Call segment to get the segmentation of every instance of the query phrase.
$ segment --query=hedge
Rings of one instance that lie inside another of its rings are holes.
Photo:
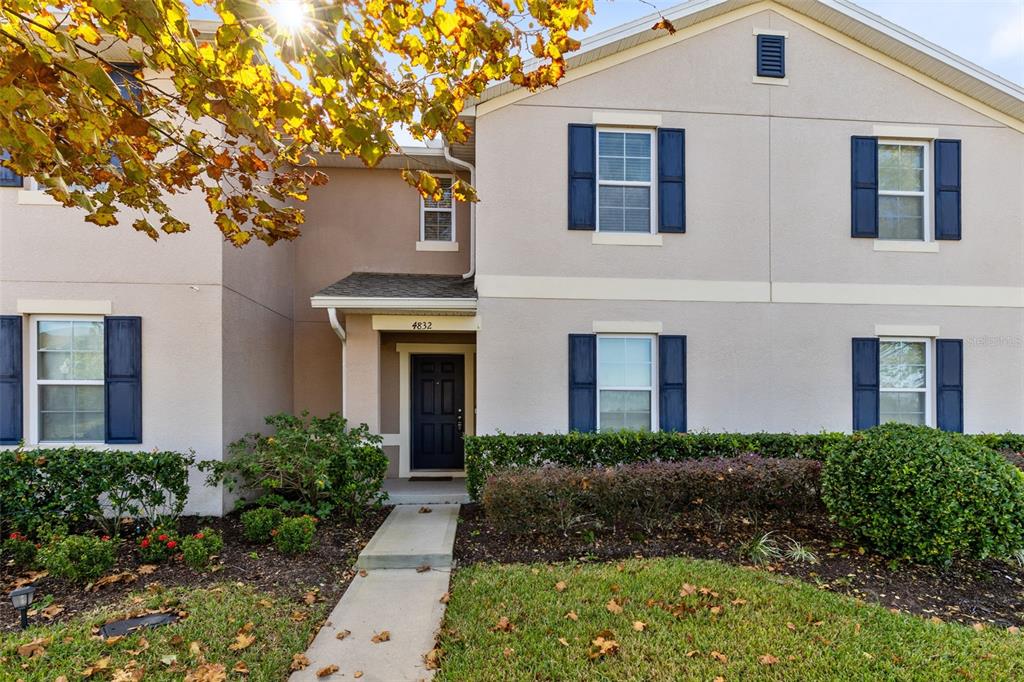
[[[504,469],[489,476],[483,492],[483,504],[488,518],[500,527],[514,533],[538,531],[567,533],[589,527],[635,528],[650,533],[669,524],[679,515],[707,510],[721,511],[741,509],[749,512],[775,510],[797,513],[820,510],[821,462],[805,459],[764,458],[750,454],[739,457],[695,459],[679,462],[650,462],[600,468],[583,469],[555,466],[538,468]]]
[[[33,534],[42,527],[58,524],[76,527],[88,522],[99,523],[113,536],[119,528],[117,520],[123,517],[144,518],[153,523],[161,516],[176,516],[181,513],[189,493],[188,474],[194,455],[168,451],[126,451],[76,447],[0,450],[0,531],[5,536],[14,531]]]
[[[712,457],[734,457],[753,452],[764,457],[813,459],[823,461],[830,446],[850,438],[849,434],[826,432],[814,434],[766,433],[747,434],[698,432],[681,433],[620,431],[607,433],[527,434],[505,434],[465,437],[465,456],[468,492],[474,500],[480,500],[485,481],[492,472],[509,467],[535,467],[551,464],[579,468],[584,468],[656,461],[680,461]],[[1024,435],[1008,433],[1004,434],[982,434],[969,436],[985,446],[997,450],[1024,452]]]

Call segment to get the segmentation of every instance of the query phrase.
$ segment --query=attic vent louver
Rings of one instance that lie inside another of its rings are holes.
[[[758,77],[785,78],[785,37],[778,35],[772,35],[762,34],[757,36],[757,73]]]

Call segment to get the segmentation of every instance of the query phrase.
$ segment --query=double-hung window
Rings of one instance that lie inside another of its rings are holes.
[[[455,206],[452,192],[453,178],[448,175],[437,178],[443,193],[440,200],[435,200],[431,197],[421,197],[421,241],[434,242],[455,242]]]
[[[889,240],[925,241],[930,239],[928,189],[928,142],[878,140],[878,238]]]
[[[930,386],[931,369],[929,339],[910,339],[882,338],[879,343],[879,410],[881,423],[892,421],[918,425],[931,425]]]
[[[104,321],[98,318],[35,318],[33,333],[33,396],[35,408],[33,416],[36,426],[37,442],[52,442],[67,443],[104,441]]]
[[[655,185],[652,180],[654,176],[655,144],[654,131],[627,129],[597,129],[598,180],[597,185],[597,231],[602,232],[633,233],[654,233],[654,225]]]
[[[654,374],[656,365],[654,355],[654,336],[626,336],[602,335],[597,338],[597,396],[598,431],[631,430],[652,431],[655,424]]]

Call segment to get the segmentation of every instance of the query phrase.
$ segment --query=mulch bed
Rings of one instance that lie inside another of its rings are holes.
[[[798,516],[689,515],[674,526],[651,533],[606,529],[593,533],[541,533],[515,534],[501,531],[488,522],[480,505],[463,505],[454,549],[456,564],[578,561],[597,562],[634,557],[683,556],[721,561],[739,565],[752,565],[742,555],[742,547],[757,535],[770,531],[784,548],[787,536],[814,552],[820,561],[816,565],[782,560],[760,568],[806,580],[828,590],[903,611],[968,624],[985,623],[1001,627],[1024,626],[1024,570],[1001,561],[956,562],[947,569],[903,563],[897,565],[858,547],[846,532],[829,522],[823,513]]]
[[[57,622],[79,613],[120,601],[129,593],[145,589],[156,582],[165,587],[202,588],[216,583],[242,582],[259,590],[284,596],[298,596],[311,589],[319,589],[318,598],[330,604],[338,600],[354,574],[351,567],[357,556],[390,511],[386,508],[370,512],[360,523],[324,520],[319,524],[313,549],[309,553],[292,556],[281,555],[272,545],[257,545],[244,540],[238,517],[216,518],[182,517],[177,527],[182,534],[193,533],[208,525],[221,533],[225,543],[217,565],[211,570],[198,572],[175,560],[160,564],[154,572],[143,575],[137,573],[140,563],[136,541],[128,540],[121,544],[117,564],[110,574],[127,572],[132,577],[88,592],[86,587],[44,577],[33,583],[36,588],[35,605],[48,596],[64,609],[50,621],[36,615],[36,622]],[[5,595],[18,575],[10,567],[0,566],[0,586],[5,587],[0,604],[0,633],[18,628],[18,616]]]

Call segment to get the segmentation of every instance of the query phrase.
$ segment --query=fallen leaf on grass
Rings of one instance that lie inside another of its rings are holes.
[[[610,613],[615,614],[620,614],[624,611],[622,607],[615,599],[611,599],[606,603],[606,608]]]
[[[435,647],[423,655],[424,666],[429,670],[433,670],[438,669],[440,664],[441,650]]]
[[[1015,635],[1020,633],[1020,628],[1016,626],[1011,626],[1007,628],[1007,633]]]
[[[570,646],[569,642],[563,637],[559,637],[558,640],[559,643],[566,647]]]
[[[605,630],[598,634],[594,640],[592,640],[590,650],[588,654],[591,659],[595,659],[610,655],[616,654],[619,650],[619,643],[613,638],[614,636],[610,630]]]
[[[240,651],[245,649],[254,643],[256,637],[248,632],[239,631],[233,643],[228,646],[229,650],[236,651]]]
[[[110,666],[110,657],[102,657],[82,671],[80,674],[83,677],[87,678],[97,673],[109,670]]]
[[[449,603],[450,599],[450,592],[445,592],[441,597],[439,600],[440,603],[445,604]]]
[[[341,630],[337,632],[335,637],[339,640],[343,640],[351,634],[350,630],[344,629],[346,630]]]
[[[335,664],[330,664],[320,669],[316,672],[317,677],[326,677],[331,675],[339,670],[339,666]]]
[[[289,668],[293,671],[302,670],[310,665],[309,659],[302,653],[294,654]]]
[[[722,607],[720,606],[714,606],[709,609],[711,614],[714,615],[718,615],[722,612]]]
[[[499,619],[496,625],[490,629],[491,631],[496,632],[500,631],[505,632],[512,632],[515,628],[515,626],[507,617],[503,616],[499,618]]]
[[[153,573],[157,570],[158,566],[151,564],[142,564],[137,569],[137,573],[140,575],[148,575]]]
[[[641,632],[646,629],[646,623],[639,621],[634,621],[632,626],[635,631]]]
[[[684,597],[689,596],[693,594],[697,591],[697,587],[688,583],[684,583],[680,590],[680,596]]]
[[[304,594],[303,598],[304,602],[308,605],[314,604],[317,600],[317,591],[309,591]]]
[[[185,677],[183,682],[224,682],[227,677],[225,666],[218,663],[214,664],[204,664],[188,672]]]
[[[710,657],[722,663],[728,663],[728,657],[724,654],[720,652],[714,650],[709,653]]]
[[[569,611],[564,617],[573,621],[578,621],[578,615],[573,611]]]
[[[307,617],[307,613],[300,611],[295,611],[291,614],[290,618],[293,622],[297,623],[305,621]]]
[[[507,647],[503,650],[503,654],[505,658],[507,658],[511,657],[514,653],[514,649]]]
[[[231,671],[238,674],[249,674],[250,670],[244,660],[237,661]]]
[[[111,682],[139,682],[144,677],[145,671],[145,667],[138,667],[136,660],[131,660],[126,666],[114,672]]]
[[[160,658],[161,663],[168,666],[175,664],[177,661],[177,655],[165,655]]]
[[[562,592],[567,588],[567,584],[563,581],[560,581],[555,584],[555,590],[558,592]]]
[[[757,658],[758,662],[762,665],[773,665],[779,662],[779,658],[767,653]]]
[[[86,586],[86,591],[94,592],[103,587],[112,584],[123,582],[128,583],[136,581],[138,577],[135,573],[127,572],[122,572],[104,576],[92,583]]]
[[[371,641],[376,644],[385,642],[390,641],[390,632],[387,630],[381,630],[380,632],[375,634],[371,637]]]
[[[30,658],[41,657],[45,652],[46,648],[52,642],[51,638],[37,638],[29,642],[18,647],[17,651],[20,656]]]
[[[47,620],[51,620],[65,610],[65,606],[58,604],[51,604],[37,613]],[[28,614],[34,615],[32,610]]]
[[[743,605],[748,603],[747,600],[740,598],[735,598],[737,599],[733,599],[730,603],[733,605]]]
[[[134,656],[138,656],[143,652],[149,649],[150,645],[148,639],[144,637],[140,637],[138,644],[138,648],[132,650],[128,650],[127,654]]]
[[[724,677],[720,676],[716,676],[713,680],[713,682],[726,682]]]
[[[794,631],[794,633],[797,629],[797,628],[795,624],[791,622],[786,622],[786,626],[790,631]]]
[[[985,629],[985,625],[983,623],[977,622],[972,625],[972,627],[975,631],[980,632],[984,630]]]

